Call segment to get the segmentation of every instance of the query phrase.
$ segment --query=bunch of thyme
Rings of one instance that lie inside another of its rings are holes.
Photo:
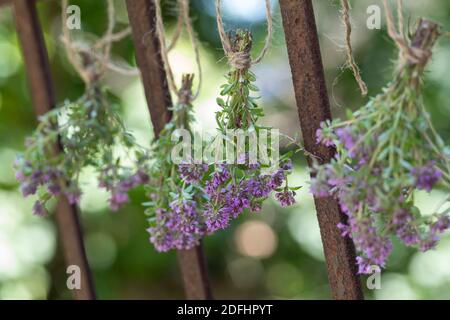
[[[258,125],[258,120],[264,115],[263,111],[256,102],[257,98],[252,96],[250,92],[257,92],[258,88],[254,84],[256,77],[250,70],[251,64],[250,52],[252,47],[252,37],[250,32],[243,30],[237,30],[234,34],[229,36],[232,53],[230,58],[231,70],[227,76],[227,83],[222,86],[221,96],[216,100],[221,109],[216,114],[216,119],[219,135],[228,141],[231,133],[232,144],[237,144],[233,137],[240,135],[249,136],[255,133],[258,143],[258,148],[251,148],[250,141],[246,139],[244,150],[237,150],[235,159],[226,159],[232,163],[221,163],[215,164],[212,173],[206,180],[205,190],[210,199],[205,208],[205,216],[208,217],[207,226],[209,232],[226,228],[230,220],[237,217],[246,210],[255,212],[260,210],[263,202],[267,199],[271,192],[276,192],[276,197],[282,206],[289,206],[295,203],[295,192],[298,188],[289,187],[288,176],[292,172],[291,152],[282,156],[278,159],[272,159],[278,163],[265,163],[256,157],[259,148],[268,148],[268,146],[259,144],[259,134],[262,129],[267,130],[272,128]],[[268,167],[273,168],[270,174],[265,172]]]
[[[183,174],[181,170],[171,157],[172,151],[179,141],[172,140],[178,129],[187,130],[191,136],[190,124],[194,121],[192,113],[191,92],[193,75],[187,74],[182,77],[182,86],[179,92],[179,102],[171,108],[172,117],[160,133],[158,139],[154,140],[151,151],[153,163],[149,168],[149,183],[145,186],[151,200],[143,204],[147,206],[146,213],[149,217],[150,228],[147,229],[150,234],[150,240],[158,251],[164,252],[173,249],[189,249],[198,244],[205,232],[204,221],[201,215],[201,204],[204,200],[203,190],[198,183],[209,169],[207,164],[189,164],[190,179],[183,179]]]
[[[359,254],[357,261],[360,273],[371,273],[371,265],[385,266],[385,262],[392,249],[391,237],[395,236],[408,246],[418,247],[422,251],[434,248],[441,234],[450,227],[449,209],[444,207],[450,199],[448,197],[428,215],[423,215],[415,205],[415,190],[424,190],[429,192],[439,186],[446,192],[450,191],[450,151],[432,125],[429,114],[423,102],[422,94],[424,69],[431,55],[431,50],[439,35],[438,25],[429,21],[421,20],[411,42],[406,45],[401,42],[402,56],[393,81],[377,96],[369,101],[367,105],[353,113],[350,112],[346,121],[336,120],[324,123],[317,133],[318,143],[337,147],[337,154],[331,163],[316,167],[316,176],[312,183],[312,192],[317,196],[336,196],[344,213],[348,216],[348,224],[338,224],[343,236],[352,237]]]
[[[61,15],[63,28],[62,39],[69,61],[86,84],[85,93],[78,99],[55,108],[39,118],[39,124],[32,136],[26,139],[26,151],[18,156],[15,162],[16,176],[21,185],[24,196],[39,194],[33,208],[33,213],[44,216],[47,212],[45,205],[54,196],[64,195],[72,205],[78,203],[81,195],[79,180],[80,173],[86,166],[92,166],[98,173],[99,186],[108,190],[111,194],[109,201],[111,209],[117,210],[128,201],[128,190],[146,182],[148,178],[144,169],[147,156],[145,149],[136,144],[133,137],[125,128],[118,109],[106,91],[101,88],[100,81],[111,64],[110,58],[112,42],[121,40],[131,32],[129,28],[114,34],[115,20],[115,10],[113,1],[108,0],[108,27],[104,35],[93,43],[86,45],[74,41],[66,24],[68,0],[62,0]],[[114,69],[120,72],[120,67]]]
[[[21,188],[25,197],[37,193],[38,199],[35,203],[33,210],[35,214],[40,215],[46,214],[45,204],[54,196],[65,195],[71,204],[75,204],[79,202],[81,191],[79,184],[79,177],[82,170],[88,166],[94,167],[99,176],[99,185],[112,193],[109,200],[111,209],[117,210],[124,203],[128,201],[128,190],[146,181],[147,177],[143,170],[138,169],[145,160],[146,154],[144,149],[136,145],[133,136],[126,130],[118,112],[117,106],[111,103],[104,93],[97,86],[93,86],[80,98],[74,102],[68,102],[40,117],[38,127],[31,136],[26,139],[26,149],[23,154],[19,154],[15,162],[16,177],[21,184]],[[135,154],[135,158],[127,159],[120,155],[117,146],[125,149],[124,155]],[[63,152],[57,152],[59,148]]]

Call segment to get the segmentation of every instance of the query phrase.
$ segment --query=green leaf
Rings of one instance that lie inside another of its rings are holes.
[[[218,97],[216,100],[217,104],[222,107],[225,107],[225,102],[222,98]]]

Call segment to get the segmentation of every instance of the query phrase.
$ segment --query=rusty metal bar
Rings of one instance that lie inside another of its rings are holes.
[[[280,0],[280,5],[295,94],[303,137],[305,146],[305,150],[316,156],[324,162],[329,162],[336,150],[317,144],[315,134],[321,122],[331,118],[330,106],[327,92],[313,7],[311,0]],[[346,222],[346,216],[342,213],[336,200],[331,197],[327,198],[314,198],[322,239],[325,254],[332,297],[336,299],[342,299],[355,300],[364,298],[355,262],[355,251],[353,243],[350,239],[342,237],[337,227],[338,222]]]
[[[172,104],[170,93],[168,88],[166,75],[160,53],[159,39],[156,33],[155,22],[155,5],[153,0],[128,0],[126,1],[130,24],[132,28],[137,62],[140,69],[144,88],[156,137],[170,119],[171,115],[168,109]],[[178,258],[184,282],[186,297],[189,299],[212,299],[212,295],[210,289],[207,274],[207,270],[201,245],[191,250],[182,250],[178,251]]]
[[[0,0],[0,7],[2,6],[11,4],[12,0]]]
[[[44,40],[37,14],[35,0],[14,0],[13,5],[18,36],[20,40],[23,55],[25,62],[29,85],[31,92],[35,112],[37,116],[44,114],[55,106],[55,99],[53,86],[51,78],[48,58]],[[62,242],[62,248],[67,266],[71,265],[75,265],[79,267],[81,272],[81,289],[77,290],[73,290],[74,298],[82,300],[88,300],[95,299],[95,295],[94,286],[84,247],[83,236],[76,206],[70,205],[65,197],[61,197],[58,203],[56,215],[56,220],[58,228],[59,236]]]

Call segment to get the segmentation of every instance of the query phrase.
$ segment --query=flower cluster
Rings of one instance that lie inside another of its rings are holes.
[[[112,192],[110,203],[112,209],[117,209],[128,200],[127,190],[143,183],[147,180],[138,169],[146,158],[145,151],[136,145],[132,136],[125,130],[115,106],[108,101],[106,94],[94,86],[83,96],[75,102],[68,102],[41,117],[37,128],[32,135],[26,141],[26,151],[18,156],[14,165],[16,172],[16,178],[21,185],[21,189],[24,196],[37,195],[38,199],[33,207],[33,211],[37,216],[46,214],[46,204],[52,197],[64,195],[71,204],[77,204],[82,196],[78,181],[81,171],[88,166],[92,166],[99,174],[100,185]],[[127,155],[135,154],[134,164],[130,166],[124,164],[123,157],[117,156],[118,147],[125,148]]]
[[[190,249],[197,245],[199,241],[204,234],[204,227],[201,222],[200,214],[197,209],[197,204],[195,201],[187,200],[176,200],[170,203],[168,210],[161,208],[156,208],[155,224],[147,230],[151,235],[150,240],[158,251],[165,252],[171,249],[177,249],[181,250],[186,249]]]
[[[259,212],[264,201],[273,193],[283,207],[295,204],[295,188],[288,186],[288,175],[292,172],[291,153],[284,155],[276,162],[250,161],[250,150],[249,141],[245,142],[244,150],[234,150],[238,158],[217,161],[216,155],[212,156],[215,160],[203,159],[202,163],[186,161],[176,166],[168,156],[175,144],[171,137],[175,130],[181,128],[189,130],[190,123],[193,119],[191,113],[192,104],[181,101],[172,109],[173,117],[163,130],[154,144],[153,153],[155,161],[150,174],[151,181],[147,189],[151,200],[145,204],[149,207],[146,211],[150,216],[150,240],[160,252],[172,249],[188,249],[199,243],[202,237],[228,227],[231,221],[245,212]],[[256,100],[249,92],[258,90],[254,84],[256,77],[250,70],[233,68],[227,77],[228,83],[222,86],[221,97],[216,100],[221,109],[215,116],[219,133],[217,137],[220,142],[225,141],[228,133],[233,134],[239,130],[244,136],[252,132],[258,138],[261,127],[257,123],[259,117],[263,116],[263,110],[257,105]],[[244,31],[237,31],[233,41],[235,50],[243,52],[251,50],[251,35]],[[271,173],[266,167],[275,168]],[[184,88],[183,92],[188,92],[191,88]],[[264,147],[258,144],[258,149]]]
[[[277,164],[271,164],[279,166],[270,174],[264,173],[260,162],[249,160],[256,155],[250,153],[251,147],[247,141],[243,152],[237,151],[237,162],[215,165],[211,174],[205,181],[205,191],[209,200],[205,207],[205,221],[208,233],[227,228],[231,220],[236,218],[246,210],[256,212],[260,210],[263,202],[267,199],[272,192],[276,192],[275,197],[283,207],[295,204],[295,192],[298,188],[289,187],[287,176],[292,170],[291,154],[284,155]],[[258,124],[258,119],[264,115],[263,110],[256,104],[256,98],[251,96],[251,92],[259,91],[255,85],[256,77],[247,67],[241,68],[235,66],[227,76],[228,82],[222,86],[221,97],[216,100],[221,108],[216,115],[218,130],[223,137],[234,132],[254,133],[258,137],[261,128]],[[250,52],[252,45],[251,34],[247,31],[237,30],[231,40],[235,52],[239,54]],[[258,143],[258,149],[268,147]]]
[[[116,168],[109,166],[106,170],[102,171],[99,178],[99,187],[103,188],[110,192],[109,205],[112,211],[116,211],[129,201],[129,196],[128,194],[130,190],[147,183],[149,179],[148,175],[143,169],[139,169],[136,173],[121,176],[117,183],[117,174],[112,174]]]
[[[323,123],[316,136],[318,141],[326,146],[336,146],[337,156],[329,163],[316,167],[311,189],[313,194],[320,197],[334,196],[338,199],[341,208],[348,218],[347,224],[338,224],[343,236],[352,237],[359,255],[357,261],[360,273],[369,273],[371,265],[385,266],[386,260],[392,250],[391,236],[395,236],[408,246],[413,246],[425,251],[435,247],[441,233],[450,228],[450,220],[447,209],[437,208],[427,216],[422,216],[419,210],[414,204],[414,195],[416,190],[432,191],[438,184],[448,192],[450,188],[450,154],[442,139],[437,134],[430,120],[430,116],[421,102],[421,75],[425,66],[420,64],[405,64],[397,72],[395,80],[379,95],[371,100],[366,106],[355,112],[345,121],[338,120]]]
[[[251,169],[247,168],[243,170],[232,165],[226,164],[221,164],[216,166],[210,178],[206,180],[205,191],[209,198],[208,202],[205,206],[205,221],[207,233],[210,234],[220,229],[226,229],[229,225],[230,221],[238,217],[246,210],[253,212],[257,212],[261,210],[262,204],[269,196],[273,191],[277,192],[276,197],[282,206],[288,206],[295,203],[295,191],[290,190],[288,187],[281,188],[292,168],[290,161],[287,165],[270,175],[264,175],[257,169]],[[235,179],[236,176],[242,177],[239,179]]]
[[[189,99],[181,99],[172,109],[172,119],[165,126],[152,146],[152,154],[153,162],[149,168],[149,180],[146,186],[150,201],[143,204],[147,207],[146,212],[150,226],[147,230],[150,235],[150,241],[158,251],[163,252],[173,249],[189,249],[197,245],[205,233],[202,212],[202,203],[204,199],[204,194],[198,183],[210,168],[205,164],[193,164],[185,161],[177,166],[169,155],[176,144],[172,139],[176,129],[185,129],[190,132],[189,125],[193,121],[192,112],[192,106]],[[192,75],[183,75],[183,92],[186,92],[188,98],[192,84]]]

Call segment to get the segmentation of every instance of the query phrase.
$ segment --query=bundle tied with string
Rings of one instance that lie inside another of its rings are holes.
[[[199,47],[190,19],[188,0],[178,0],[178,21],[170,44],[167,44],[166,35],[163,20],[160,0],[156,0],[156,32],[158,36],[161,50],[161,56],[167,76],[169,89],[177,98],[176,103],[171,107],[172,117],[159,134],[158,138],[152,142],[152,156],[153,162],[148,172],[150,179],[146,187],[150,200],[145,203],[150,227],[146,230],[150,233],[150,241],[155,247],[157,251],[164,252],[174,249],[183,250],[190,249],[199,244],[200,240],[206,233],[205,221],[202,215],[201,205],[204,200],[204,193],[200,186],[195,184],[202,174],[208,170],[208,166],[204,164],[193,164],[191,160],[192,146],[188,143],[192,138],[191,124],[194,120],[192,109],[192,104],[199,95],[202,80]],[[194,74],[182,74],[181,87],[177,86],[172,68],[168,57],[169,51],[174,49],[181,36],[183,30],[185,30],[193,47],[198,71],[198,86],[194,94],[192,89]],[[183,142],[183,150],[188,152],[180,159],[174,159],[173,149],[179,144],[179,135],[188,140]],[[190,170],[190,179],[184,180],[182,175],[183,169]]]
[[[318,143],[337,147],[337,154],[331,163],[315,167],[316,176],[311,185],[311,190],[316,196],[323,197],[334,196],[338,199],[342,210],[348,217],[348,223],[336,226],[342,231],[343,236],[352,238],[359,255],[356,262],[360,273],[371,273],[373,265],[384,267],[393,247],[391,237],[396,237],[406,245],[425,251],[435,247],[442,233],[450,228],[449,203],[449,195],[445,196],[439,204],[424,216],[415,204],[415,196],[418,190],[429,192],[439,188],[450,195],[450,150],[433,126],[430,115],[423,102],[422,92],[424,71],[427,63],[430,59],[433,46],[441,33],[438,24],[428,20],[420,19],[411,40],[405,38],[401,2],[397,0],[398,8],[398,27],[395,26],[393,15],[386,0],[384,0],[389,34],[399,50],[399,55],[393,81],[389,83],[382,93],[372,99],[362,108],[350,114],[350,118],[344,121],[339,119],[324,123],[317,133]]]
[[[221,4],[221,0],[216,0],[216,15],[218,30],[221,41],[225,54],[228,59],[230,65],[234,68],[239,70],[248,69],[253,65],[260,63],[263,60],[269,49],[273,34],[273,22],[271,10],[270,0],[265,0],[267,24],[267,33],[264,45],[258,57],[253,60],[251,56],[252,40],[251,34],[249,33],[245,36],[248,40],[243,44],[238,34],[242,32],[237,32],[234,40],[231,34],[226,33],[222,16]]]
[[[270,47],[273,31],[273,26],[270,1],[265,1],[267,24],[267,33],[264,45],[258,56],[254,59],[250,56],[253,42],[251,32],[239,29],[234,32],[227,34],[224,27],[221,9],[221,0],[216,0],[216,8],[218,30],[224,52],[229,61],[230,71],[226,76],[227,82],[221,88],[220,97],[216,99],[220,109],[216,113],[216,120],[219,143],[226,141],[233,149],[235,157],[227,158],[222,162],[212,164],[213,174],[205,182],[205,189],[211,201],[206,206],[207,215],[213,223],[209,225],[211,230],[226,228],[232,219],[236,218],[245,212],[257,212],[261,210],[262,205],[273,192],[282,207],[290,206],[295,203],[295,191],[300,187],[292,187],[288,181],[288,177],[292,170],[291,152],[278,157],[279,152],[277,144],[279,137],[275,134],[268,136],[271,127],[259,125],[259,119],[264,116],[263,109],[258,105],[257,100],[253,93],[259,91],[255,84],[257,76],[250,70],[252,66],[262,61],[266,55]],[[243,146],[238,141],[244,141]]]
[[[192,75],[184,75],[181,88],[176,87],[168,59],[168,48],[166,44],[159,1],[156,1],[157,25],[157,32],[160,36],[161,52],[171,90],[177,95],[178,103],[172,107],[173,117],[160,134],[153,147],[155,158],[151,173],[151,183],[147,186],[150,200],[146,212],[150,217],[150,240],[158,251],[167,251],[171,249],[189,249],[198,244],[201,238],[227,228],[231,222],[245,212],[255,212],[260,210],[264,201],[269,197],[270,193],[275,192],[277,198],[284,207],[295,202],[293,188],[288,187],[287,176],[292,169],[291,161],[285,157],[278,163],[273,174],[264,173],[260,163],[248,163],[248,154],[240,154],[238,162],[228,162],[229,159],[218,159],[213,155],[212,159],[194,159],[188,155],[175,165],[173,151],[179,135],[190,142],[192,135],[190,128],[192,121],[191,104],[196,94],[191,96]],[[225,128],[232,129],[243,128],[247,134],[251,126],[258,132],[260,128],[256,123],[257,118],[262,115],[262,109],[257,106],[254,98],[250,97],[250,90],[257,90],[253,83],[257,79],[249,69],[251,65],[261,61],[269,46],[269,40],[260,56],[252,61],[250,57],[251,43],[250,33],[237,31],[233,40],[223,36],[225,52],[230,59],[232,70],[228,76],[229,84],[225,85],[222,93],[226,100],[218,99],[223,109],[216,114],[220,134],[212,141],[205,141],[203,148],[208,148],[216,146],[223,147]],[[179,0],[180,16],[187,16],[187,1]],[[189,143],[185,150],[194,151]],[[186,29],[191,27],[186,18],[185,23]],[[267,0],[267,7],[270,16],[270,4]],[[176,130],[180,128],[189,129],[184,131]],[[222,27],[222,36],[226,34]],[[269,39],[272,32],[270,26]],[[231,119],[230,114],[236,116]]]
[[[101,87],[100,80],[108,68],[112,43],[129,34],[128,29],[114,34],[115,14],[113,0],[108,0],[108,26],[105,35],[89,47],[73,41],[66,25],[67,13],[66,9],[68,2],[64,0],[62,8],[63,40],[69,60],[86,84],[85,94],[73,102],[68,101],[41,117],[37,129],[26,141],[26,151],[18,156],[15,166],[24,196],[37,194],[38,198],[33,209],[35,214],[40,215],[46,214],[45,204],[55,196],[65,195],[71,204],[77,204],[82,196],[79,182],[82,171],[87,167],[91,167],[96,171],[99,186],[110,192],[109,202],[111,209],[117,210],[128,201],[128,191],[133,188],[147,181],[148,177],[142,169],[146,160],[146,150],[137,144],[124,125],[117,106],[112,103],[106,90]],[[54,147],[59,142],[64,153],[56,154]]]
[[[202,70],[201,68],[199,46],[197,38],[193,29],[189,14],[189,0],[179,0],[177,1],[179,13],[177,24],[171,43],[167,46],[166,35],[162,17],[161,0],[155,0],[156,14],[156,30],[160,44],[161,51],[161,55],[164,65],[170,90],[179,98],[180,90],[176,84],[174,74],[170,64],[169,57],[168,58],[169,53],[175,46],[181,34],[183,25],[184,26],[193,48],[198,72],[198,79],[199,77],[198,86],[196,92],[191,96],[191,100],[195,100],[199,96],[202,80]]]

